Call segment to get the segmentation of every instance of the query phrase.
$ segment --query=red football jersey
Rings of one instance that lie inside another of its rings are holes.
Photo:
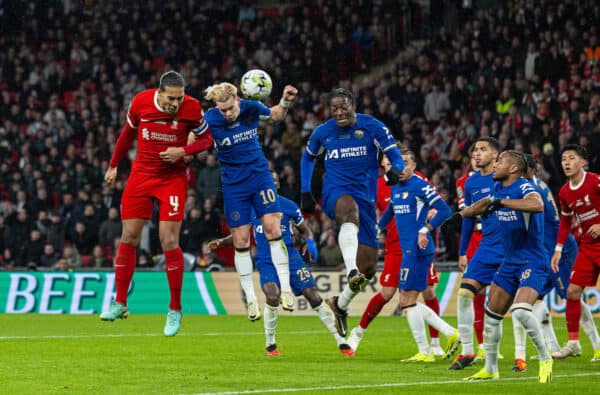
[[[174,116],[163,111],[158,104],[158,89],[150,89],[138,93],[132,100],[127,115],[127,122],[131,128],[137,128],[137,154],[133,166],[133,170],[163,174],[167,172],[185,172],[185,165],[182,160],[175,164],[163,163],[158,154],[170,147],[182,147],[187,145],[187,138],[190,131],[199,127],[204,123],[204,115],[199,101],[191,96],[185,95],[178,111]]]
[[[401,254],[401,247],[395,221],[395,217],[394,216],[388,225],[386,231],[385,249],[387,255],[387,252]],[[383,176],[378,178],[376,207],[381,214],[386,210],[389,204],[391,195],[391,186],[386,185],[385,179]],[[435,187],[428,179],[425,175],[418,171],[414,171],[415,175],[416,175]]]
[[[396,226],[395,219],[394,217],[388,225],[386,230],[385,249],[385,253],[401,253],[401,249],[398,232]],[[383,176],[378,178],[376,207],[381,214],[386,210],[389,204],[391,195],[391,186],[386,185],[385,179]]]
[[[581,228],[581,243],[599,243],[600,239],[595,239],[587,233],[590,227],[596,224],[600,224],[600,189],[600,175],[590,172],[585,172],[582,181],[577,185],[572,185],[569,180],[560,190],[559,195],[562,216],[573,216],[573,223],[577,223]]]
[[[456,189],[457,197],[458,209],[460,210],[464,208],[465,207],[464,200],[464,193],[465,183],[466,181],[470,176],[474,172],[470,172],[457,179],[456,182]]]

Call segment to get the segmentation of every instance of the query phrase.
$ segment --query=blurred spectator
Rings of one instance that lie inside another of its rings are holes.
[[[214,254],[214,252],[209,249],[208,245],[208,241],[203,241],[201,247],[201,252],[196,261],[195,264],[191,270],[194,271],[222,271],[224,267],[225,262]]]
[[[91,255],[93,248],[96,244],[94,239],[94,235],[88,229],[86,225],[83,221],[77,221],[73,230],[71,234],[70,239],[73,244],[79,253],[83,255]]]
[[[91,259],[88,264],[88,267],[97,268],[108,267],[112,267],[112,263],[108,259],[105,254],[104,250],[101,246],[97,245],[93,248]]]
[[[331,268],[336,268],[343,267],[343,259],[341,251],[339,247],[334,233],[332,232],[327,235],[326,243],[319,251],[319,261],[320,265]]]
[[[205,166],[201,168],[197,174],[196,189],[200,199],[210,198],[216,201],[220,201],[221,197],[221,179],[220,168],[214,153],[209,153],[206,157]]]
[[[82,265],[82,260],[80,255],[78,251],[74,246],[66,245],[63,250],[62,256],[59,260],[59,264],[64,260],[68,269],[79,269]],[[62,266],[58,265],[61,267],[61,270],[68,270],[66,269],[62,269]]]
[[[30,233],[29,237],[17,259],[17,264],[21,266],[25,266],[31,263],[38,264],[44,252],[44,248],[45,242],[41,236],[41,232],[37,229],[33,229]]]
[[[122,224],[119,215],[118,209],[112,206],[108,211],[108,218],[101,223],[99,230],[99,245],[102,247],[108,247],[112,248],[115,238],[119,238],[121,236],[122,228]]]
[[[41,257],[39,262],[39,266],[45,268],[52,268],[57,262],[60,257],[59,253],[54,248],[53,244],[46,243],[43,248],[43,253]]]

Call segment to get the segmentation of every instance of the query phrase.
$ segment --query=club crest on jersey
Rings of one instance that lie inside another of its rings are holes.
[[[591,205],[591,200],[590,202],[589,194],[586,194],[584,197],[584,201],[587,206]]]
[[[175,118],[172,122],[171,129],[177,129],[178,125],[178,120],[176,119]]]
[[[361,130],[357,130],[354,132],[354,136],[358,139],[362,139],[364,136],[364,132]]]
[[[147,128],[143,128],[142,131],[142,138],[145,140],[150,140],[150,134]]]

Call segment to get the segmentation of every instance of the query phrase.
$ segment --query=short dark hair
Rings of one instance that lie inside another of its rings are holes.
[[[183,76],[179,73],[175,71],[171,70],[166,72],[161,75],[159,82],[159,88],[162,92],[167,86],[174,87],[185,87],[185,80]]]
[[[408,148],[402,148],[400,151],[401,155],[406,155],[410,156],[413,161],[416,161],[416,157],[414,152]]]
[[[487,136],[485,137],[481,137],[475,142],[487,142],[495,151],[499,151],[500,149],[500,147],[497,139],[493,137],[489,137]]]
[[[351,105],[355,105],[355,99],[354,95],[350,90],[343,88],[337,88],[328,93],[327,102],[330,103],[333,98],[340,97],[348,99]]]
[[[513,150],[507,150],[503,152],[509,154],[514,160],[514,162],[518,167],[522,175],[524,175],[528,168],[527,160],[523,154],[517,151]]]
[[[524,157],[527,165],[528,170],[529,169],[536,169],[537,167],[537,162],[533,155],[529,154],[523,154]]]
[[[561,152],[561,156],[565,151],[573,151],[581,158],[585,160],[587,159],[587,152],[585,148],[583,146],[575,144],[568,144],[563,147],[563,148]]]

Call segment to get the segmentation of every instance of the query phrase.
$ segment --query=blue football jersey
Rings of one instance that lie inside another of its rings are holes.
[[[428,246],[423,250],[418,247],[418,232],[426,223],[429,208],[434,205],[439,208],[438,213],[444,218],[438,218],[435,225],[432,218],[432,226],[436,227],[441,222],[450,215],[451,211],[434,187],[417,175],[414,175],[408,179],[393,186],[391,190],[390,204],[382,216],[382,221],[385,222],[391,217],[392,210],[395,217],[398,232],[403,254],[421,256],[434,254],[435,250],[435,244],[429,231],[427,234],[429,241]]]
[[[284,242],[288,248],[294,248],[293,230],[293,226],[298,226],[303,222],[304,218],[297,204],[287,198],[280,196],[280,205],[282,213],[281,224],[282,237]],[[252,224],[254,232],[257,251],[255,259],[271,261],[270,247],[262,226],[261,220],[254,215],[252,217]]]
[[[499,221],[504,243],[504,261],[516,263],[539,262],[547,262],[548,258],[544,244],[544,213],[528,213],[504,207],[496,211],[491,216],[496,217]],[[503,186],[501,182],[496,182],[494,186],[492,194],[495,199],[522,199],[526,196],[532,193],[538,193],[536,189],[524,178],[520,178],[509,186]]]
[[[311,156],[318,156],[325,151],[325,174],[323,182],[324,195],[329,190],[333,189],[375,202],[377,181],[379,169],[378,154],[379,149],[385,151],[396,147],[396,142],[385,125],[372,116],[357,113],[355,125],[347,128],[340,128],[332,118],[316,128],[310,137],[306,149]]]
[[[491,194],[494,184],[493,173],[483,176],[479,170],[466,179],[464,190],[464,203],[467,207],[480,200],[487,197]],[[482,231],[482,240],[478,248],[481,249],[495,249],[502,244],[502,235],[498,221],[495,216],[489,216],[485,219],[481,217]],[[465,255],[475,223],[475,219],[471,218],[465,218],[461,238],[459,255]]]
[[[240,113],[235,123],[229,123],[215,106],[206,112],[205,119],[209,126],[214,139],[214,144],[217,150],[217,156],[220,163],[222,174],[222,183],[227,184],[234,184],[244,181],[254,172],[269,172],[268,162],[263,153],[258,137],[258,125],[261,117],[270,117],[272,111],[261,102],[250,100],[240,100]]]
[[[560,222],[560,216],[552,193],[546,183],[539,179],[534,177],[530,182],[541,196],[544,202],[544,246],[549,257],[554,253]],[[576,247],[576,242],[572,234],[569,234],[568,238],[564,245],[563,250],[566,251]]]

